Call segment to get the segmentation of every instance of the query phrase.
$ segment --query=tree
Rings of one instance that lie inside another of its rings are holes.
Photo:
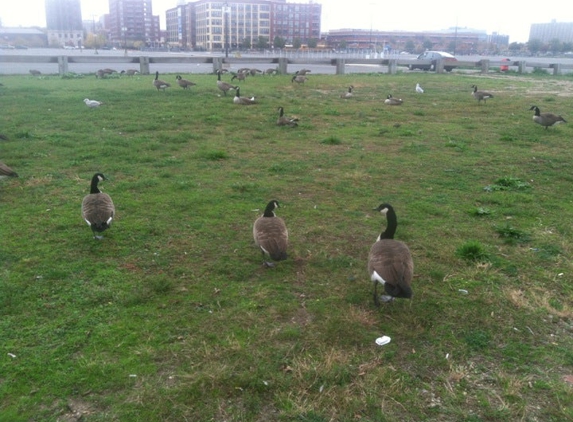
[[[300,39],[301,38],[295,38],[293,41],[293,48],[298,49],[301,47],[302,43]]]
[[[518,52],[524,49],[524,45],[523,43],[513,42],[511,43],[510,43],[508,47],[509,51],[513,52],[514,53]]]
[[[455,54],[457,45],[456,41],[451,41],[448,45],[448,50],[454,54]]]
[[[256,47],[257,48],[262,50],[268,48],[269,45],[268,38],[264,36],[260,36],[259,35],[258,40]]]
[[[559,39],[555,38],[554,38],[549,41],[549,48],[553,53],[557,53],[561,52],[563,47],[563,44]]]
[[[339,49],[341,50],[345,50],[347,47],[347,41],[345,40],[341,40],[338,46]]]
[[[415,44],[413,40],[410,39],[406,41],[405,46],[405,50],[410,53],[413,53],[415,50]]]
[[[307,44],[309,48],[316,48],[318,44],[318,40],[314,38],[310,38],[312,39],[309,39]]]
[[[286,39],[283,38],[279,36],[275,36],[273,43],[273,46],[276,48],[282,49],[283,48],[286,46]]]
[[[425,50],[431,50],[433,46],[433,44],[430,40],[426,39],[423,43],[422,46]]]
[[[92,48],[96,49],[101,47],[105,45],[107,40],[106,41],[106,36],[102,33],[96,34],[92,33],[88,33],[86,37],[84,42],[84,46],[88,48]]]
[[[527,43],[527,47],[530,53],[535,54],[536,54],[542,49],[543,45],[542,41],[538,39],[532,39]]]
[[[244,38],[240,45],[241,48],[243,49],[247,49],[247,50],[251,48],[251,42],[250,38]]]

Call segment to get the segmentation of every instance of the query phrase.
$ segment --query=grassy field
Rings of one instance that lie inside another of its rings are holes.
[[[16,76],[2,78],[0,132],[10,137],[0,143],[0,159],[19,173],[20,178],[0,181],[0,421],[303,421],[307,422],[346,421],[573,421],[573,268],[572,123],[546,129],[532,122],[531,104],[573,119],[573,78],[538,75],[420,74],[313,76],[303,85],[293,84],[288,76],[250,78],[241,83],[241,95],[257,97],[258,105],[239,107],[217,90],[215,75],[187,76],[198,85],[187,91],[175,86],[175,75],[161,75],[174,84],[166,93],[154,90],[151,75],[104,79]],[[396,238],[409,244],[415,261],[414,298],[374,307],[366,263],[368,250],[386,223],[373,209],[383,201],[393,204],[399,221]],[[252,224],[270,199],[277,199],[290,233],[289,259],[266,269],[252,239]],[[109,178],[100,187],[114,199],[118,218],[98,242],[80,216],[80,203],[96,171]],[[275,126],[277,106],[301,119],[297,128]],[[472,83],[496,96],[481,106],[470,95]],[[405,100],[401,107],[382,104],[388,93]],[[84,97],[105,102],[99,109],[86,108]],[[353,99],[340,99],[350,84],[356,88]],[[393,340],[380,348],[374,340],[385,334]],[[420,96],[413,89],[418,81],[427,91]]]

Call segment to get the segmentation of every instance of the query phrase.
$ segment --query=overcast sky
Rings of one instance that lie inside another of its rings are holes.
[[[548,7],[542,7],[540,3],[520,0],[482,0],[471,2],[456,0],[419,0],[388,2],[384,5],[381,0],[314,0],[322,5],[322,31],[341,28],[420,31],[439,30],[457,26],[509,35],[511,42],[527,42],[531,23],[547,23],[554,19],[560,22],[573,22],[573,7],[570,0],[553,0]],[[0,17],[4,27],[31,26],[45,27],[45,0],[21,0],[14,3],[8,0],[0,0]],[[92,15],[98,16],[108,12],[108,0],[81,0],[83,20],[92,19]],[[153,15],[160,15],[161,28],[165,30],[165,11],[176,6],[178,0],[152,0]],[[299,0],[292,2],[305,3],[309,0]]]

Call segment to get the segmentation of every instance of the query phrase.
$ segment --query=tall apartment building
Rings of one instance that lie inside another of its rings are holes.
[[[185,48],[192,48],[195,44],[195,36],[193,29],[195,28],[194,15],[194,9],[189,3],[184,5],[179,5],[175,8],[166,11],[167,40],[169,40],[169,45]]]
[[[167,43],[187,48],[193,48],[211,51],[224,49],[227,41],[231,50],[247,43],[255,47],[262,36],[271,45],[276,36],[281,37],[288,43],[292,43],[296,39],[300,39],[303,43],[311,39],[320,39],[321,5],[314,3],[288,3],[284,0],[232,0],[226,1],[199,0],[179,6],[166,12],[166,21],[168,36]]]
[[[160,31],[159,16],[152,15],[152,0],[109,0],[109,14],[106,21],[107,28],[109,32],[109,43],[117,45],[143,43],[147,45],[151,45],[160,41]]]
[[[47,37],[49,45],[60,47],[64,46],[77,47],[82,46],[83,30],[80,0],[45,0]]]
[[[311,2],[306,4],[296,3],[272,2],[271,5],[271,42],[277,36],[286,40],[288,44],[293,44],[294,40],[298,39],[305,43],[311,39],[320,40],[320,35],[321,13],[322,9],[321,5],[316,3]]]
[[[553,20],[549,23],[545,23],[531,24],[530,28],[529,39],[530,41],[536,39],[541,41],[547,43],[555,39],[559,40],[561,42],[573,42],[573,23],[557,22]]]

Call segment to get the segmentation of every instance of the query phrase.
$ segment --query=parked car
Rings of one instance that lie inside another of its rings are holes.
[[[418,56],[417,60],[431,61],[431,64],[410,64],[409,67],[410,70],[420,69],[426,71],[435,70],[437,61],[442,60],[444,64],[444,69],[449,72],[457,66],[455,64],[458,60],[452,55],[446,52],[436,51],[426,51]]]

